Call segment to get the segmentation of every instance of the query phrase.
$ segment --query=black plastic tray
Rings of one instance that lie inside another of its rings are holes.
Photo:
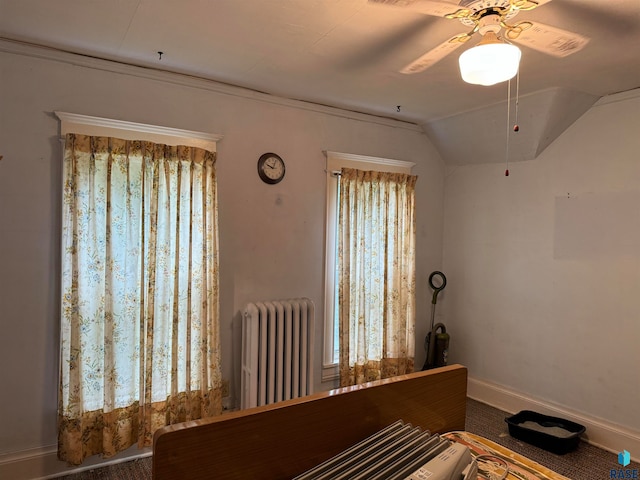
[[[524,410],[510,417],[504,418],[508,424],[509,432],[512,437],[519,439],[536,446],[557,454],[563,454],[573,450],[577,447],[580,439],[580,435],[584,433],[586,429],[584,426],[562,418],[549,416],[528,410]],[[527,422],[532,422],[538,425],[527,424],[523,426]]]

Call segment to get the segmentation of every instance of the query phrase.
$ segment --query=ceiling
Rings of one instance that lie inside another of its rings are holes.
[[[446,152],[446,145],[454,141],[444,131],[473,136],[468,113],[494,109],[506,100],[506,82],[490,87],[468,85],[461,80],[457,64],[458,55],[478,42],[478,35],[424,72],[409,75],[398,72],[406,65],[449,38],[470,29],[458,20],[428,15],[410,9],[359,0],[0,0],[0,37],[52,47],[81,54],[210,79],[292,99],[302,100],[419,124],[433,137],[449,163],[469,163]],[[530,98],[532,107],[548,102],[550,108],[534,114],[547,121],[559,98],[562,105],[591,104],[599,97],[640,87],[640,0],[549,0],[533,10],[518,12],[517,19],[554,26],[589,37],[589,43],[579,52],[560,59],[523,46],[518,90],[523,99]],[[453,10],[472,1],[438,0],[452,5]],[[533,156],[539,153],[539,137]],[[550,130],[548,125],[537,130]]]

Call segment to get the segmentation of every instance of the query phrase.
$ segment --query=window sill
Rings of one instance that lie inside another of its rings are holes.
[[[322,372],[322,382],[330,381],[339,379],[339,375],[338,364],[330,364],[326,365],[323,365]]]

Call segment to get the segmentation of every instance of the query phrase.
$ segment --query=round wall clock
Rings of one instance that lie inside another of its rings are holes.
[[[266,153],[261,155],[258,161],[257,167],[259,176],[265,183],[272,184],[276,184],[282,180],[285,174],[285,166],[284,162],[280,156],[274,153]]]

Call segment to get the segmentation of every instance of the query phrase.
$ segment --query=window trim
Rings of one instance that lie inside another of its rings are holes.
[[[220,135],[207,133],[126,121],[56,111],[54,112],[60,121],[60,131],[63,141],[66,133],[72,133],[95,136],[109,136],[129,140],[141,140],[170,145],[182,145],[201,148],[216,153],[217,142],[224,138]]]
[[[335,301],[335,281],[337,206],[338,174],[343,167],[377,171],[411,174],[415,163],[407,161],[345,153],[330,151],[325,151],[327,180],[326,213],[325,266],[324,319],[324,336],[322,354],[322,381],[336,380],[339,376],[338,365],[333,359],[335,341],[334,337]]]

